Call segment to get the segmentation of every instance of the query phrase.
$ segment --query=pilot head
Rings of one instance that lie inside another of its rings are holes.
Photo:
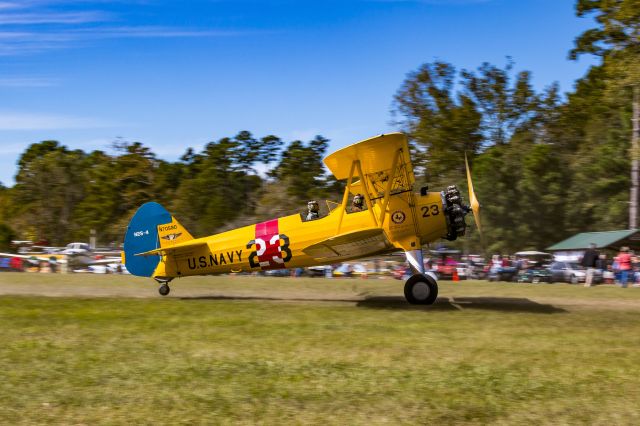
[[[353,199],[353,203],[352,203],[354,207],[362,208],[363,206],[364,199],[363,195],[359,194],[356,194]]]

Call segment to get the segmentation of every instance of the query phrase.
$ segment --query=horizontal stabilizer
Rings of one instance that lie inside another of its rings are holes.
[[[185,254],[189,253],[194,249],[202,247],[207,245],[207,243],[203,241],[192,240],[187,242],[169,247],[160,248],[148,251],[134,254],[137,256],[143,256],[164,255],[168,254],[173,255]]]
[[[317,259],[344,258],[367,256],[385,251],[393,246],[389,241],[381,228],[371,228],[362,230],[338,235],[324,240],[309,246],[302,250],[304,253]]]
[[[116,263],[120,263],[122,262],[120,257],[108,257],[110,258],[105,258],[96,260],[92,260],[88,262],[89,264],[94,265],[106,265]]]

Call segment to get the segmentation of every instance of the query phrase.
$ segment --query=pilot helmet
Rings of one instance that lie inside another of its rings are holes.
[[[353,205],[358,206],[362,206],[363,204],[364,199],[363,195],[359,194],[356,194],[353,199]]]
[[[317,201],[313,200],[308,202],[308,210],[311,212],[318,212],[319,210],[319,206]]]

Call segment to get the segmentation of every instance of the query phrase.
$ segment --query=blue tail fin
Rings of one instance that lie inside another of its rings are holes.
[[[156,249],[160,247],[157,225],[167,224],[172,222],[172,215],[163,207],[159,204],[154,202],[148,202],[141,206],[134,215],[129,224],[126,233],[124,243],[124,255],[125,265],[127,269],[132,275],[151,277],[160,261],[160,256],[135,256],[135,254],[144,252]]]

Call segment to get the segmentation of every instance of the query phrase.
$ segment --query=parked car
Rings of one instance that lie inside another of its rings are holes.
[[[513,282],[517,280],[517,268],[509,266],[501,267],[496,266],[492,266],[489,271],[486,278],[490,281],[500,281]]]
[[[515,253],[516,261],[519,271],[516,281],[520,282],[537,283],[541,282],[552,283],[554,280],[549,267],[553,260],[553,255],[549,253],[534,251],[522,251]]]
[[[517,277],[517,281],[521,283],[541,283],[539,282],[553,283],[552,273],[549,269],[542,267],[532,267],[521,271],[520,272]]]
[[[584,267],[576,263],[566,262],[553,262],[550,268],[552,275],[552,280],[555,281],[576,284],[585,282],[586,276],[586,271]],[[594,270],[594,282],[598,283],[602,282],[602,271]]]

